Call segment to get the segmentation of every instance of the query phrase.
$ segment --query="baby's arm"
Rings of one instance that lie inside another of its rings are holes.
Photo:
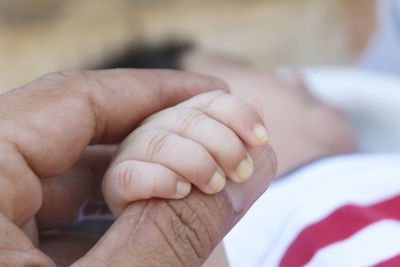
[[[259,146],[264,144],[268,141],[269,137],[261,117],[248,105],[236,98],[221,91],[215,91],[196,96],[176,106],[159,112],[151,116],[143,122],[141,126],[131,133],[120,146],[103,180],[103,192],[106,200],[113,214],[118,216],[125,207],[133,201],[155,197],[174,199],[181,199],[190,193],[192,183],[204,193],[211,194],[219,192],[225,187],[226,177],[235,182],[243,182],[249,179],[253,171],[253,162],[246,149],[246,145],[253,146]]]

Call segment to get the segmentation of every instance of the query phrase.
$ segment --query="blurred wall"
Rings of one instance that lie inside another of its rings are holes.
[[[0,91],[4,91],[26,82],[45,73],[62,69],[77,69],[94,67],[128,49],[132,49],[138,44],[158,44],[172,39],[193,41],[200,48],[215,52],[234,54],[265,68],[269,68],[283,65],[354,64],[373,29],[374,24],[373,13],[375,0],[112,0],[0,0]]]

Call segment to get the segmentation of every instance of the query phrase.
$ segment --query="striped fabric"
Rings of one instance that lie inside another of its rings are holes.
[[[400,155],[359,154],[327,158],[303,167],[275,182],[224,240],[226,250],[231,266],[280,266],[285,267],[308,266],[344,266],[348,267],[369,266],[400,266]]]

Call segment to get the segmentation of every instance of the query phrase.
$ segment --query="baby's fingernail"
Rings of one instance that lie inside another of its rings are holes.
[[[212,190],[208,193],[216,193],[221,191],[225,186],[226,180],[225,176],[222,171],[218,170],[214,173],[214,174],[211,180],[210,179],[209,188]]]
[[[266,128],[260,124],[256,124],[254,128],[253,129],[253,133],[256,139],[257,143],[263,144],[269,140],[270,140],[270,136]]]
[[[242,161],[238,166],[236,170],[235,177],[233,177],[233,180],[236,182],[241,183],[247,181],[253,173],[254,169],[254,164],[252,159],[248,154],[247,158]]]
[[[176,196],[174,196],[178,199],[184,198],[185,197],[190,193],[191,189],[191,183],[184,181],[178,181],[176,187]]]

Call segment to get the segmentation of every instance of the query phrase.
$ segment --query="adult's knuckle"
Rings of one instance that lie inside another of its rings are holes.
[[[66,71],[62,70],[60,71],[52,72],[44,75],[38,78],[37,83],[33,81],[32,85],[36,84],[40,84],[42,89],[45,88],[52,91],[55,96],[58,95],[54,92],[59,92],[64,94],[67,93],[76,93],[80,91],[84,87],[77,85],[82,79],[82,71]]]
[[[90,94],[88,88],[88,84],[86,76],[84,71],[58,71],[56,72],[48,73],[38,79],[38,83],[32,83],[35,84],[40,84],[41,90],[46,90],[48,96],[51,96],[59,100],[63,99],[69,103],[73,103],[73,105],[77,108],[81,107],[85,108],[91,107],[92,102],[90,98]]]
[[[91,94],[91,90],[94,89],[93,82],[94,84],[95,80],[92,76],[90,71],[61,70],[56,72],[49,73],[42,76],[39,79],[42,83],[50,85],[56,85],[58,86],[53,88],[58,88],[65,92],[66,91],[79,95],[84,96],[83,99],[90,100],[89,97]]]
[[[60,70],[62,71],[59,71],[48,73],[40,77],[39,79],[43,81],[50,82],[59,83],[63,83],[69,81],[72,76],[76,75],[76,72],[72,71],[66,71]]]

